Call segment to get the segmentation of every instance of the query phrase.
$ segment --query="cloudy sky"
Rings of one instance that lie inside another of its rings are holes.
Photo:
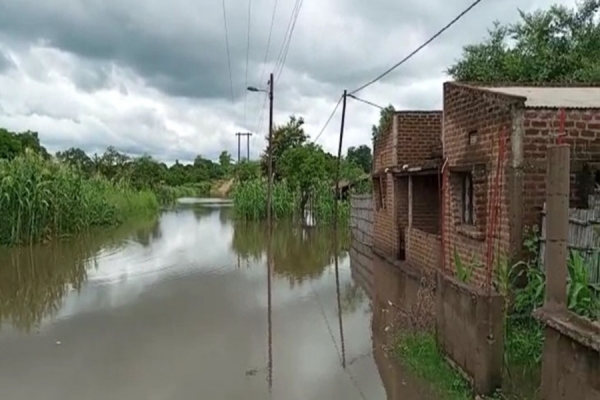
[[[237,156],[236,131],[259,132],[251,138],[251,157],[257,156],[265,145],[266,117],[258,128],[266,96],[261,93],[246,93],[246,84],[265,87],[269,72],[274,71],[296,0],[225,0],[232,79],[230,86],[222,0],[0,0],[0,125],[14,131],[36,130],[47,149],[55,151],[77,145],[88,152],[102,152],[109,145],[131,154],[149,153],[164,161],[192,160],[197,153],[213,159],[224,149]],[[303,0],[285,62],[275,86],[275,123],[284,123],[291,113],[305,118],[307,134],[316,137],[344,89],[352,90],[381,73],[414,49],[470,4],[472,0]],[[462,45],[479,42],[495,19],[505,23],[518,20],[517,6],[527,11],[557,3],[573,5],[575,0],[484,0],[443,36],[383,80],[361,92],[359,96],[382,105],[392,104],[398,109],[440,109],[443,81],[448,79],[443,71],[461,55]],[[378,109],[349,100],[345,147],[370,142],[370,126],[378,120]],[[340,111],[318,141],[327,151],[336,152]],[[273,26],[268,55],[267,44],[272,20]],[[248,10],[251,16],[248,41]]]

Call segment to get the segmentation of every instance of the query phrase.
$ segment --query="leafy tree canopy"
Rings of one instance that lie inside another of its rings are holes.
[[[464,46],[462,58],[446,71],[457,81],[488,83],[498,82],[537,83],[600,82],[600,0],[585,0],[574,8],[555,5],[546,10],[541,10],[531,13],[520,12],[521,20],[515,24],[503,25],[497,22],[489,32],[489,36],[483,43]]]
[[[362,145],[358,147],[349,147],[347,153],[347,158],[348,162],[352,162],[359,166],[366,173],[370,173],[372,168],[372,153],[370,148],[366,145]]]

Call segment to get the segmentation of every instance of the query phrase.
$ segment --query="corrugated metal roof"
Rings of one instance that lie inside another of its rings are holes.
[[[558,108],[562,107],[569,108],[600,108],[600,87],[516,87],[486,87],[487,90],[503,93],[511,95],[522,96],[527,98],[525,105],[527,107],[537,107]]]

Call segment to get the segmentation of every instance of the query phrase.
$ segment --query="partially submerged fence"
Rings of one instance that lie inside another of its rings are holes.
[[[568,249],[577,251],[583,256],[585,263],[588,268],[590,283],[595,284],[600,284],[600,201],[589,202],[594,205],[592,209],[569,209],[569,224]],[[540,240],[539,263],[541,269],[545,271],[546,231],[546,209],[542,210],[542,223]]]
[[[372,241],[373,235],[373,211],[372,194],[365,195],[351,195],[351,218],[352,242],[350,251],[351,269],[354,278],[365,290],[370,297],[372,297],[373,287]]]
[[[357,195],[355,194],[351,196],[351,215],[350,222],[353,238],[361,242],[366,245],[371,246],[372,244],[373,230],[373,202],[371,194],[367,194]]]

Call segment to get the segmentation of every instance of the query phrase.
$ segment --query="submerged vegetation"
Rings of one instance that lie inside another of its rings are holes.
[[[274,181],[272,203],[273,201],[273,217],[278,218],[290,217],[303,218],[309,211],[316,223],[330,223],[334,220],[336,197],[334,192],[337,164],[336,157],[326,152],[319,146],[309,141],[303,129],[304,120],[291,117],[288,123],[275,129],[273,136],[273,171]],[[233,200],[236,213],[241,219],[262,220],[267,216],[268,156],[269,148],[266,148],[259,164],[246,163],[236,170],[237,186],[233,193]],[[370,171],[372,161],[370,149],[364,145],[357,148],[349,147],[347,156],[340,160],[340,179],[347,182],[353,182]],[[349,219],[349,203],[347,198],[338,200],[339,221],[346,224]],[[366,185],[365,190],[371,189]]]
[[[109,147],[103,155],[90,157],[82,150],[73,148],[52,156],[40,143],[37,132],[14,133],[0,128],[0,245],[26,244],[49,239],[53,237],[70,235],[98,226],[116,226],[130,218],[156,214],[161,205],[167,205],[182,197],[209,195],[212,180],[225,179],[231,172],[231,157],[224,151],[218,164],[198,156],[192,165],[173,164],[170,168],[146,155],[136,158],[132,158]]]

